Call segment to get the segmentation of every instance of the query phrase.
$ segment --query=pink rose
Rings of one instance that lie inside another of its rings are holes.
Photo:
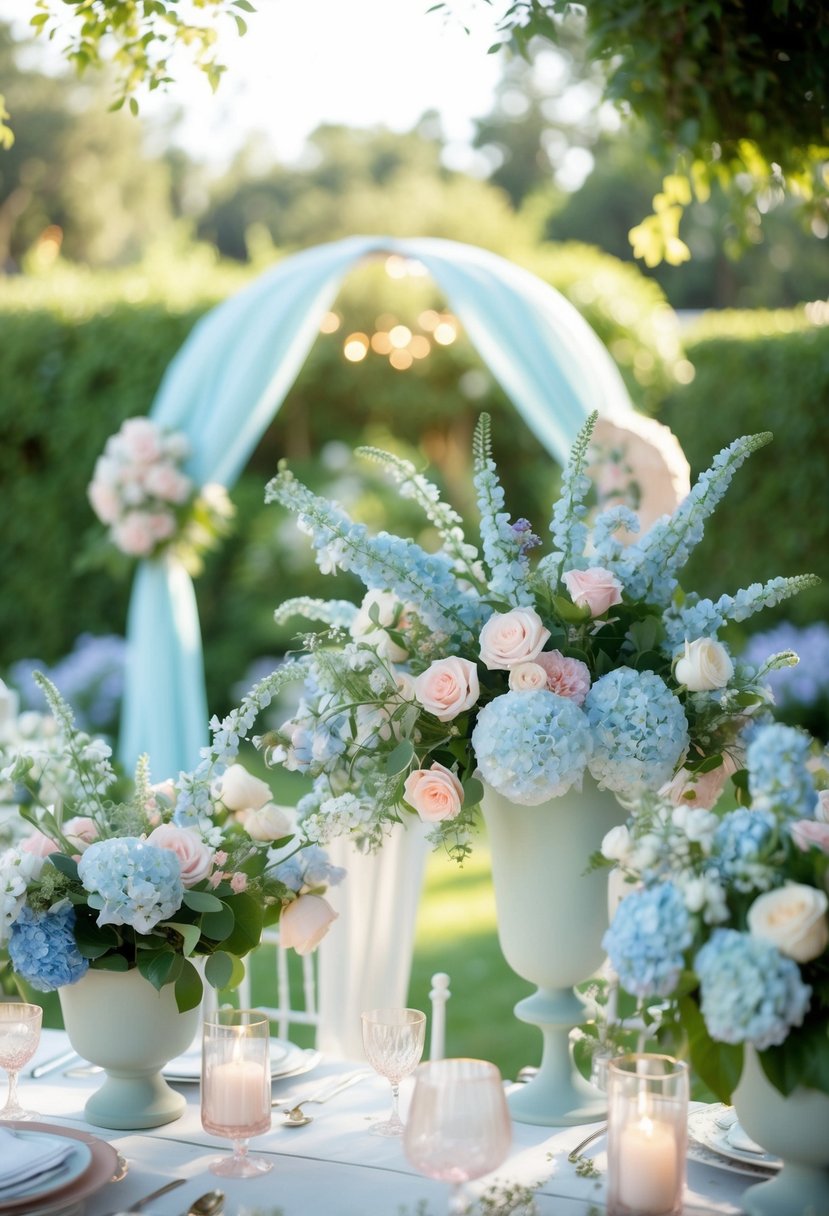
[[[152,518],[148,513],[143,511],[134,510],[128,512],[119,523],[115,524],[112,530],[112,539],[116,546],[129,556],[146,556],[152,552],[156,542],[152,522]]]
[[[518,663],[509,670],[509,688],[514,691],[533,691],[547,688],[547,674],[543,666],[536,662]]]
[[[168,539],[175,533],[176,527],[175,517],[170,512],[161,510],[148,514],[148,525],[156,542]]]
[[[213,864],[214,853],[204,842],[196,830],[191,828],[181,828],[171,824],[163,824],[153,829],[147,839],[148,844],[174,852],[179,860],[182,882],[185,887],[191,887],[207,877]]]
[[[112,486],[98,481],[93,480],[88,487],[87,494],[92,507],[101,522],[108,525],[114,524],[120,515],[121,507],[120,498]]]
[[[454,658],[434,660],[428,669],[416,678],[414,685],[416,699],[429,712],[442,721],[450,721],[476,703],[480,692],[476,665],[468,659]]]
[[[507,670],[518,664],[535,660],[550,636],[550,631],[545,628],[541,619],[533,608],[518,608],[505,613],[494,613],[483,627],[480,636],[480,658],[488,670],[502,669]]]
[[[598,566],[582,570],[571,570],[564,573],[563,580],[573,602],[579,607],[588,609],[592,617],[601,616],[612,606],[622,602],[622,586],[618,579],[607,569]]]
[[[241,764],[235,763],[227,768],[220,778],[217,795],[227,808],[232,811],[258,810],[271,800],[271,790],[266,783],[250,774]]]
[[[63,826],[63,832],[67,839],[79,852],[83,852],[89,845],[98,839],[98,827],[94,820],[88,817],[77,816],[69,819]]]
[[[37,857],[44,858],[53,853],[60,851],[59,846],[42,832],[37,831],[30,834],[20,842],[19,848],[23,851]]]
[[[800,820],[790,825],[790,832],[794,842],[802,851],[806,851],[813,846],[818,848],[823,852],[829,854],[829,823],[813,820]]]
[[[155,464],[147,470],[144,482],[147,492],[153,497],[161,499],[166,502],[177,503],[182,503],[188,498],[193,484],[190,479],[170,464],[163,462]]]
[[[579,660],[563,656],[559,650],[552,650],[548,652],[543,652],[537,656],[536,663],[542,667],[546,676],[546,686],[549,691],[572,700],[579,706],[583,704],[591,685],[590,671],[585,663]]]
[[[288,904],[282,911],[279,926],[280,944],[287,948],[293,948],[300,956],[312,952],[328,931],[329,926],[338,915],[324,898],[315,895],[305,894]]]
[[[162,446],[160,433],[156,424],[146,417],[136,417],[127,420],[122,424],[119,436],[121,443],[121,449],[129,459],[143,463],[147,463],[156,459],[160,456]]]
[[[689,805],[698,808],[709,810],[715,806],[729,777],[737,771],[739,764],[737,759],[725,753],[722,764],[709,772],[697,774],[683,767],[676,774],[672,780],[661,787],[658,794],[675,806]]]
[[[248,880],[246,874],[242,872],[235,872],[230,879],[230,885],[233,892],[237,894],[242,892],[246,889]]]
[[[439,763],[434,762],[429,770],[421,769],[412,771],[407,778],[404,787],[405,798],[424,822],[437,822],[457,817],[461,809],[464,796],[462,786],[456,775]]]

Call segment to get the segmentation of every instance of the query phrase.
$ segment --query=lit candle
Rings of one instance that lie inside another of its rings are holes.
[[[226,1063],[214,1065],[210,1085],[210,1115],[215,1122],[226,1128],[249,1128],[262,1123],[269,1113],[269,1087],[264,1069],[259,1063],[248,1060],[234,1060]]]
[[[645,1116],[635,1122],[622,1127],[619,1142],[619,1200],[626,1208],[640,1216],[657,1216],[674,1211],[678,1190],[677,1148],[673,1127]]]

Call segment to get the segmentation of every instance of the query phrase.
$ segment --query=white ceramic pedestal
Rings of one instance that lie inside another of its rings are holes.
[[[584,872],[608,829],[624,821],[627,815],[611,793],[599,790],[587,775],[582,789],[536,806],[519,806],[488,788],[482,806],[490,842],[500,944],[506,961],[517,974],[538,985],[538,991],[515,1005],[516,1017],[540,1028],[544,1039],[541,1065],[535,1078],[509,1097],[512,1116],[520,1122],[554,1126],[568,1126],[602,1118],[606,1110],[606,1096],[583,1079],[572,1063],[569,1040],[570,1030],[584,1019],[584,1009],[572,988],[590,977],[602,963],[601,939],[607,927],[607,871]]]
[[[59,989],[65,1027],[72,1046],[83,1058],[106,1069],[106,1081],[85,1103],[86,1120],[97,1126],[116,1129],[140,1129],[158,1126],[179,1118],[187,1104],[185,1098],[171,1089],[160,1073],[166,1063],[185,1051],[193,1040],[200,1018],[200,1007],[180,1014],[177,1008],[172,984],[158,991],[136,970],[118,973],[90,970],[75,984]]]

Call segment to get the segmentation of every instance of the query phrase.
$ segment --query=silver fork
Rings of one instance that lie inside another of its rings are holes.
[[[608,1129],[606,1123],[595,1130],[577,1145],[568,1155],[568,1162],[572,1163],[576,1163],[584,1148],[606,1133]]]
[[[365,1076],[371,1075],[371,1069],[360,1069],[339,1078],[332,1078],[323,1086],[314,1093],[306,1097],[296,1096],[280,1097],[273,1099],[271,1106],[276,1107],[284,1107],[289,1110],[308,1103],[324,1103]]]

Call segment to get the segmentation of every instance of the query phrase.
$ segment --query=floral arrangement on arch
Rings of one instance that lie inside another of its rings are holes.
[[[313,494],[282,464],[265,497],[291,510],[312,544],[322,572],[352,571],[368,590],[359,609],[347,601],[288,600],[275,613],[281,622],[299,614],[326,627],[300,638],[301,651],[286,659],[281,677],[304,681],[303,697],[293,717],[262,740],[267,762],[309,775],[314,788],[298,805],[304,832],[321,843],[345,831],[375,846],[391,824],[415,813],[433,825],[433,837],[459,859],[465,857],[485,782],[516,803],[535,805],[563,795],[589,777],[627,803],[664,788],[675,801],[706,798],[742,766],[741,730],[772,703],[763,676],[777,665],[797,662],[788,652],[751,667],[732,657],[718,633],[729,619],[739,621],[815,583],[814,575],[780,578],[711,600],[682,592],[677,577],[739,466],[772,436],[741,437],[721,452],[674,513],[656,522],[643,538],[623,546],[616,531],[638,532],[638,518],[624,505],[602,511],[588,529],[586,500],[592,484],[586,474],[595,415],[586,422],[575,442],[550,523],[552,551],[535,563],[530,554],[542,543],[528,519],[510,520],[492,454],[489,417],[480,417],[474,444],[474,479],[480,516],[481,551],[469,544],[459,515],[409,462],[371,448],[361,453],[387,468],[402,495],[417,501],[442,542],[438,553],[386,532],[373,536],[337,505]]]
[[[208,748],[197,770],[151,785],[146,757],[139,761],[133,783],[125,783],[112,768],[109,745],[77,729],[70,708],[47,678],[37,673],[56,725],[42,756],[31,745],[12,753],[0,777],[16,789],[19,815],[31,831],[0,855],[0,947],[6,947],[13,973],[39,991],[50,991],[78,981],[91,968],[122,972],[136,967],[157,989],[172,983],[180,1010],[198,1005],[204,984],[196,962],[202,959],[204,980],[216,989],[235,986],[244,974],[241,959],[259,944],[263,928],[279,920],[281,943],[304,954],[315,948],[336,916],[323,893],[345,875],[319,847],[304,840],[292,809],[274,805],[269,786],[233,761],[241,741],[270,695],[270,681],[263,680],[224,721],[212,724],[221,749]]]
[[[680,1036],[687,1044],[696,1073],[727,1103],[740,1077],[745,1046],[755,1047],[767,1078],[784,1095],[801,1085],[829,1093],[829,781],[826,756],[803,730],[778,723],[757,726],[746,749],[747,805],[716,809],[654,802],[608,834],[601,846],[605,859],[617,866],[614,886],[619,902],[603,944],[624,989],[638,998],[661,1038],[672,1046]]]
[[[107,539],[121,553],[130,558],[152,558],[173,550],[194,574],[200,569],[200,554],[214,545],[219,537],[226,533],[233,509],[223,485],[210,484],[197,488],[183,468],[190,453],[190,443],[182,432],[164,429],[147,417],[134,417],[124,421],[118,432],[108,439],[103,454],[98,457],[87,492],[90,503],[99,520],[108,528]]]

